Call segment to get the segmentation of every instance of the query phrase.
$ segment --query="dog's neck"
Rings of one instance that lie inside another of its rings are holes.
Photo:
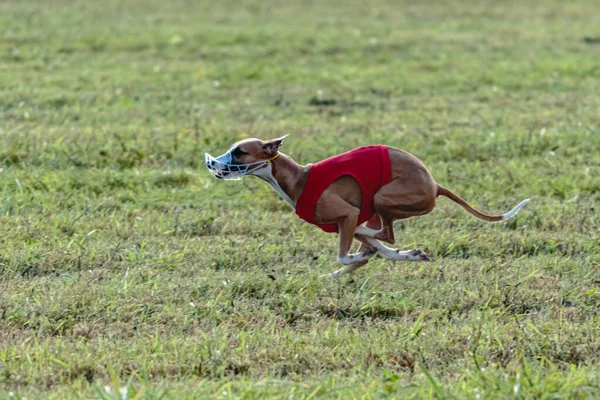
[[[308,177],[311,165],[302,166],[293,161],[290,157],[280,152],[280,156],[276,158],[264,168],[258,170],[251,174],[258,177],[271,185],[284,200],[295,210],[296,204],[306,184]]]

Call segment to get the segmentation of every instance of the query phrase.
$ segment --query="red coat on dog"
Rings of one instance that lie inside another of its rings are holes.
[[[296,212],[299,217],[308,222],[317,226],[326,232],[338,232],[338,224],[320,224],[315,221],[314,216],[315,207],[323,192],[336,180],[345,175],[352,176],[360,185],[362,193],[362,203],[358,219],[357,226],[369,220],[376,213],[373,199],[377,191],[392,180],[391,166],[388,147],[383,145],[375,145],[358,148],[342,154],[325,159],[311,166],[307,182],[296,204]]]

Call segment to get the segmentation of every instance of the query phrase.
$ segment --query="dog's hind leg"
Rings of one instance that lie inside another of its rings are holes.
[[[430,257],[426,253],[419,249],[405,250],[404,251],[388,247],[379,241],[370,237],[360,235],[356,235],[357,240],[359,240],[368,247],[374,247],[379,255],[386,259],[394,261],[432,261]]]
[[[394,220],[385,215],[375,214],[369,221],[357,227],[355,231],[355,236],[359,235],[375,239],[378,239],[394,245],[395,239],[393,225]]]
[[[361,225],[357,226],[355,231],[355,235],[361,235],[374,238],[383,231],[383,226],[381,218],[378,214],[374,214],[369,221],[366,222]]]
[[[393,224],[394,220],[407,219],[413,217],[427,214],[434,208],[437,191],[435,183],[428,175],[417,174],[414,176],[409,176],[397,177],[378,191],[374,198],[374,205],[378,215],[381,217],[381,232],[377,234],[374,238],[390,244],[395,244],[395,238]]]

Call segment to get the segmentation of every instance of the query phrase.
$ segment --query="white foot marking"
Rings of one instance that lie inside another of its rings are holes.
[[[375,236],[383,231],[383,223],[380,216],[378,215],[380,220],[381,228],[378,230],[373,229],[369,228],[366,226],[368,222],[362,224],[355,228],[355,234],[363,235],[365,236],[374,238]]]
[[[368,244],[376,248],[379,255],[386,259],[396,261],[431,261],[428,255],[419,249],[402,251],[385,246],[384,244],[377,240],[367,237],[366,240]]]
[[[432,261],[430,257],[426,253],[419,249],[412,250],[402,251],[398,250],[394,250],[394,253],[386,254],[380,253],[383,257],[389,260],[398,261]]]
[[[369,260],[371,258],[376,254],[377,254],[377,250],[372,249],[368,248],[359,253],[349,254],[343,257],[338,257],[338,263],[345,265],[349,265]]]
[[[359,226],[355,228],[355,234],[361,235],[373,238],[379,233],[382,232],[383,228],[379,229],[381,230],[376,230],[366,227],[364,224]]]

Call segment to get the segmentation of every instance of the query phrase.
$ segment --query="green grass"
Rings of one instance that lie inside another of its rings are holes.
[[[120,388],[132,398],[507,398],[590,398],[600,396],[600,119],[600,50],[596,1],[383,1],[205,1],[113,0],[105,2],[56,0],[0,1],[0,398],[121,398]],[[337,238],[302,222],[270,188],[253,177],[236,183],[213,180],[203,166],[203,153],[221,154],[234,141],[247,135],[270,138],[290,133],[283,150],[304,164],[362,145],[384,143],[407,150],[423,160],[437,180],[486,212],[505,212],[525,197],[533,200],[515,219],[501,225],[479,222],[445,198],[431,215],[396,224],[399,248],[421,248],[436,259],[434,263],[391,263],[378,258],[352,275],[333,280],[317,278],[336,269]]]

